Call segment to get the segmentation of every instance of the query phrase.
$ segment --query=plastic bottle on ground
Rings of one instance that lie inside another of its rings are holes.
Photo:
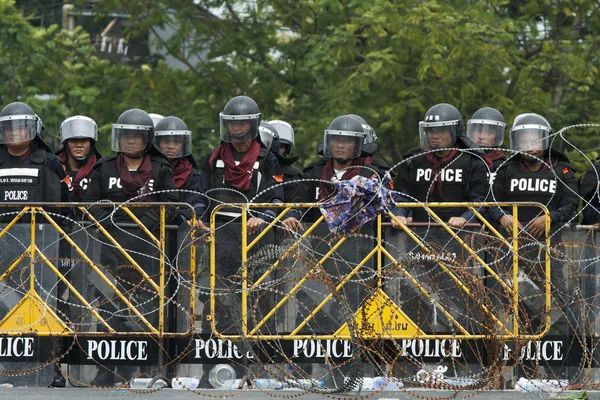
[[[153,378],[135,378],[130,381],[130,388],[135,389],[156,389],[163,388],[167,386],[167,382],[162,379],[158,379],[153,383],[151,387],[147,386],[155,379]]]
[[[389,377],[381,377],[381,376],[373,378],[373,390],[400,390],[404,385],[403,381],[397,378],[392,377],[388,378]]]
[[[532,380],[525,378],[520,378],[515,385],[515,391],[534,393],[543,392],[554,393],[559,392],[565,390],[568,385],[568,380],[550,380],[546,379],[540,380],[538,379]]]
[[[230,388],[233,389],[239,389],[240,387],[241,379],[236,379],[231,383]],[[246,380],[244,380],[242,387],[242,389],[247,389],[248,387]]]
[[[224,389],[228,390],[232,388],[232,384],[236,379],[236,374],[234,369],[230,365],[226,364],[218,364],[209,371],[208,380],[213,388],[218,389]]]
[[[198,387],[199,383],[199,379],[190,377],[177,377],[172,379],[171,383],[171,387],[174,389],[179,389],[177,390],[186,389],[195,389]]]
[[[255,380],[255,386],[260,389],[280,389],[283,387],[283,383],[274,379],[259,379]]]

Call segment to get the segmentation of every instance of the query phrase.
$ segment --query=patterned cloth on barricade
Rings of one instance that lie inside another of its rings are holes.
[[[330,183],[337,188],[336,197],[320,205],[320,209],[329,228],[332,233],[342,235],[348,234],[359,229],[365,224],[396,206],[391,193],[387,188],[392,179],[387,172],[382,180],[356,176],[348,180],[335,180]]]

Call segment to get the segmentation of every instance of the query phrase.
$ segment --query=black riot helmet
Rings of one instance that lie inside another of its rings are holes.
[[[476,111],[471,118],[467,122],[467,137],[471,139],[477,146],[487,148],[494,147],[498,147],[502,145],[507,125],[502,114],[497,109],[490,107],[485,107]]]
[[[514,120],[513,125],[510,131],[510,149],[517,151],[540,150],[547,150],[549,147],[549,138],[552,132],[552,129],[547,119],[538,114],[533,113],[519,114]]]
[[[5,106],[0,113],[0,144],[30,141],[41,133],[40,120],[31,107],[24,103],[20,102],[14,102]]]
[[[163,118],[157,122],[155,129],[154,140],[155,145],[170,159],[180,158],[189,156],[191,154],[192,142],[192,133],[188,128],[184,121],[177,117],[173,116],[169,116]]]
[[[260,140],[267,149],[272,152],[277,153],[279,150],[280,142],[280,138],[277,129],[272,125],[268,122],[262,121],[259,127]]]
[[[138,157],[142,157],[153,144],[154,134],[154,125],[151,117],[144,111],[140,109],[129,109],[120,115],[116,123],[112,125],[112,132],[111,147],[114,152],[131,152],[135,150],[127,150],[127,146],[123,147],[121,142],[125,142],[126,137],[141,137],[144,142],[144,148],[139,152]]]
[[[375,143],[377,143],[377,136],[373,127],[367,123],[365,119],[358,115],[354,114],[348,114],[358,119],[361,123],[363,127],[364,135],[364,144]]]
[[[231,99],[225,106],[223,111],[219,114],[220,124],[220,140],[227,143],[236,142],[243,142],[249,140],[253,140],[258,136],[261,117],[260,109],[255,101],[249,97],[245,96],[238,96]]]
[[[324,147],[323,152],[326,157],[344,161],[360,157],[364,141],[364,132],[360,120],[353,116],[349,115],[344,115],[336,118],[331,122],[328,128],[324,133]],[[347,147],[349,145],[352,147]]]
[[[445,148],[453,145],[458,137],[464,135],[464,124],[463,119],[459,111],[452,105],[445,103],[441,103],[435,105],[429,109],[426,113],[423,121],[419,122],[419,129],[421,148],[424,150],[431,150],[439,148]],[[448,133],[451,136],[448,138]]]

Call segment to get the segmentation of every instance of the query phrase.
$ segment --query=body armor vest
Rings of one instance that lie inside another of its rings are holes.
[[[0,154],[0,201],[5,202],[50,202],[57,203],[61,201],[61,185],[60,178],[46,165],[46,150],[37,148],[24,160],[17,162],[15,157],[9,156],[6,149],[1,149]],[[6,208],[0,208],[0,213],[19,211],[19,208],[8,207]],[[0,214],[0,220],[6,222],[11,220],[15,215],[9,215],[2,217]],[[58,209],[47,209],[47,211],[58,212]],[[24,222],[29,218],[22,218],[21,221]]]
[[[507,167],[503,197],[508,202],[538,202],[547,206],[552,210],[551,203],[555,200],[561,199],[561,195],[558,191],[559,183],[556,176],[562,176],[560,171],[566,166],[559,164],[553,168],[543,171],[525,171],[521,170],[519,163],[512,163]],[[541,209],[537,207],[519,207],[518,212],[518,220],[524,223],[530,221],[542,213]]]
[[[469,201],[468,187],[471,163],[476,161],[467,153],[458,152],[455,158],[441,166],[440,176],[437,178],[433,171],[433,167],[424,155],[416,157],[411,161],[410,176],[411,187],[410,194],[421,202],[462,202]],[[462,215],[466,209],[462,208],[435,208],[432,210],[446,222],[450,217]],[[425,222],[430,220],[429,214],[423,208],[411,208],[414,222]],[[431,188],[433,182],[441,178],[442,192],[442,196],[439,195],[437,187]]]

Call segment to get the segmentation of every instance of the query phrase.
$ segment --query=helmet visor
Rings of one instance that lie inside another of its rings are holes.
[[[122,152],[126,154],[138,154],[144,151],[148,144],[148,139],[151,129],[150,127],[146,128],[138,125],[134,125],[112,124],[112,130],[111,147],[114,152]]]
[[[500,147],[503,142],[507,124],[499,121],[487,120],[469,120],[467,123],[467,136],[480,147],[485,148]]]
[[[278,138],[278,135],[270,129],[266,127],[262,126],[259,126],[259,130],[261,142],[263,143],[266,148],[270,150],[274,150],[273,148],[273,144],[276,138]]]
[[[451,146],[455,143],[457,135],[458,121],[454,120],[454,121],[428,122],[423,121],[419,122],[420,145],[423,150],[432,150],[446,148]]]
[[[239,115],[227,115],[222,112],[219,114],[220,124],[220,140],[227,143],[232,143],[236,142],[239,143],[255,139],[259,133],[259,127],[261,114]]]
[[[510,149],[516,151],[524,151],[547,150],[549,147],[549,128],[538,125],[520,125],[512,128],[510,134]]]
[[[190,130],[174,130],[170,131],[155,131],[154,142],[155,144],[168,159],[173,159],[185,157],[191,154],[192,136]]]
[[[32,115],[17,115],[15,116],[10,116],[0,117],[0,144],[25,142],[34,139],[37,133],[38,127],[38,121],[36,117]]]
[[[67,140],[73,138],[88,138],[97,141],[98,133],[97,125],[90,119],[76,118],[78,119],[71,119],[64,121],[60,128],[60,139],[63,143]]]
[[[364,136],[363,132],[332,130],[325,130],[324,137],[324,147],[323,152],[326,157],[342,160],[354,159],[361,155],[364,141]]]
[[[274,120],[276,121],[269,121],[270,124],[276,128],[279,135],[280,143],[283,144],[287,144],[293,146],[294,144],[294,131],[291,125],[284,121]]]
[[[366,124],[362,124],[363,129],[364,133],[364,144],[367,144],[376,142],[377,138],[374,130],[370,125]]]

